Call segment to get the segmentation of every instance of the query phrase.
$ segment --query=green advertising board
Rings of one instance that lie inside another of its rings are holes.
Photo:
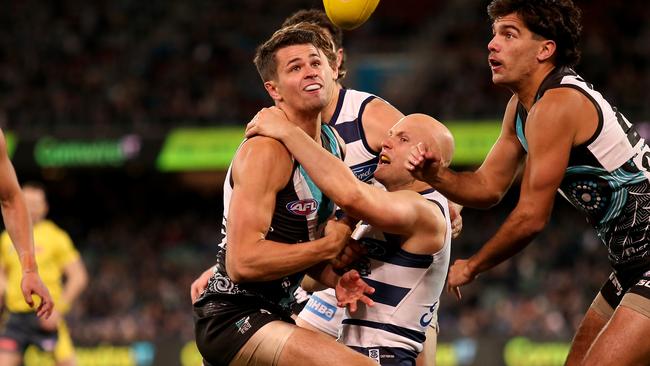
[[[244,138],[244,129],[239,127],[223,127],[219,128],[184,128],[176,129],[169,133],[164,142],[156,163],[159,170],[167,172],[176,171],[193,171],[204,170],[227,169],[237,148]]]
[[[184,128],[176,129],[169,133],[163,143],[163,147],[157,159],[157,166],[159,170],[168,172],[177,171],[217,170],[227,169],[234,154],[244,137],[244,127],[216,127],[214,128]],[[456,151],[453,161],[453,165],[475,165],[481,163],[498,137],[500,130],[500,123],[493,120],[488,121],[455,121],[447,123],[456,141]]]
[[[135,135],[128,135],[118,139],[82,140],[73,140],[59,139],[47,136],[41,138],[35,143],[34,152],[34,158],[38,165],[42,167],[72,167],[95,166],[107,166],[118,167],[123,165],[127,161],[135,157],[139,154],[141,146],[141,142],[139,137]]]
[[[452,165],[477,165],[481,164],[496,141],[500,133],[501,126],[500,121],[490,120],[484,121],[453,121],[446,124],[454,136],[455,142],[455,150]]]

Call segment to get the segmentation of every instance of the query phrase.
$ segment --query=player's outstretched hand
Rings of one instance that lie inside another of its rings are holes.
[[[412,176],[418,180],[431,183],[437,180],[439,171],[441,166],[441,157],[439,151],[434,151],[421,142],[411,148],[405,163],[405,166]]]
[[[199,296],[204,292],[208,285],[209,280],[214,272],[213,267],[211,267],[205,271],[191,284],[190,293],[192,303],[196,302]]]
[[[258,135],[265,136],[281,140],[288,128],[296,127],[288,119],[285,113],[279,108],[274,106],[274,107],[265,108],[261,109],[247,125],[245,135],[248,138]]]
[[[350,312],[356,312],[357,308],[357,301],[360,301],[368,306],[373,306],[375,302],[366,295],[374,294],[375,289],[367,284],[356,270],[350,270],[340,277],[335,289],[337,300],[337,305],[340,307],[348,307]]]
[[[42,281],[38,273],[39,272],[24,272],[21,281],[21,289],[26,302],[30,307],[34,307],[34,301],[32,296],[36,295],[41,298],[40,304],[36,310],[37,316],[46,319],[50,316],[53,310],[54,304],[49,291]]]
[[[469,260],[462,259],[458,259],[450,266],[447,281],[447,291],[450,293],[454,293],[458,300],[461,300],[460,286],[467,284],[471,282],[476,278],[476,274],[472,273],[469,266]]]

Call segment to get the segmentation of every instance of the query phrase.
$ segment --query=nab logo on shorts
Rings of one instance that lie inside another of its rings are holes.
[[[309,311],[326,320],[327,321],[332,320],[336,311],[336,307],[323,301],[316,296],[312,295],[307,304],[306,307]]]
[[[287,210],[296,215],[305,216],[317,211],[319,204],[315,199],[307,199],[303,200],[299,200],[290,202],[286,205]]]

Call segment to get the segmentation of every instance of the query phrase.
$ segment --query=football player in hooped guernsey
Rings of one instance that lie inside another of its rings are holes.
[[[290,121],[282,110],[274,107],[263,109],[247,128],[247,136],[262,135],[276,138],[282,141],[313,179],[318,187],[350,216],[368,222],[372,234],[364,237],[368,250],[368,261],[360,277],[377,291],[369,297],[374,301],[374,307],[363,304],[355,311],[360,293],[347,293],[348,286],[336,286],[338,306],[349,304],[349,311],[343,320],[339,341],[384,365],[415,365],[415,359],[422,350],[426,331],[445,283],[451,247],[451,223],[446,199],[427,184],[414,179],[404,165],[411,148],[420,142],[438,152],[445,166],[450,163],[453,152],[453,139],[446,127],[431,117],[419,114],[406,116],[391,128],[383,143],[379,165],[374,176],[388,191],[364,183],[356,178],[346,165],[329,154]]]
[[[335,286],[337,277],[332,271],[322,270],[321,262],[335,258],[348,241],[350,230],[346,224],[327,220],[333,215],[334,205],[315,185],[305,170],[277,140],[257,136],[243,142],[233,159],[224,184],[224,214],[225,244],[219,247],[214,275],[210,279],[207,289],[194,304],[196,341],[206,365],[295,365],[297,360],[308,365],[374,365],[373,361],[324,335],[296,327],[290,316],[293,292],[306,271],[328,285]],[[255,62],[267,91],[277,106],[290,116],[294,123],[333,158],[341,159],[342,149],[334,132],[329,126],[321,124],[320,113],[328,101],[334,87],[336,59],[329,40],[317,26],[303,25],[281,29],[257,49]]]
[[[342,30],[333,24],[321,9],[299,10],[284,21],[283,27],[297,24],[301,22],[307,22],[321,26],[332,38],[338,59],[339,75],[337,82],[337,89],[322,113],[323,119],[337,131],[346,144],[346,152],[344,161],[360,180],[379,185],[374,178],[374,172],[377,166],[382,145],[388,131],[404,115],[392,105],[380,97],[362,91],[346,88],[341,85],[346,75]],[[336,338],[343,318],[344,309],[337,309],[333,289],[329,288],[313,293],[305,307],[298,315],[296,322],[299,326],[321,331]],[[418,365],[435,366],[435,353],[438,329],[437,315],[438,305],[433,312],[433,318],[427,331],[425,349],[418,358]],[[462,227],[461,207],[449,202],[449,208],[452,221],[452,237],[459,235]],[[359,242],[368,241],[361,237]]]

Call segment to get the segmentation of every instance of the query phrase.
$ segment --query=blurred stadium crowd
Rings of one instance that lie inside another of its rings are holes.
[[[320,1],[143,1],[123,0],[41,2],[30,0],[4,3],[0,18],[0,126],[24,136],[105,136],[135,133],[158,136],[177,126],[242,125],[261,107],[270,104],[251,61],[255,46],[270,35],[289,14],[301,8],[319,6]],[[219,232],[221,204],[219,188],[204,194],[182,185],[172,176],[152,172],[134,177],[118,171],[75,173],[50,183],[51,217],[69,232],[82,253],[90,274],[90,285],[70,314],[70,328],[77,344],[119,343],[168,337],[193,338],[189,293],[189,283],[211,263]],[[509,94],[491,85],[486,58],[490,29],[485,12],[486,1],[407,1],[383,1],[370,22],[345,36],[350,74],[348,86],[374,91],[407,112],[425,112],[444,120],[486,118],[499,119]],[[584,311],[609,273],[605,250],[583,219],[566,204],[558,204],[551,224],[524,254],[488,273],[466,289],[460,304],[445,294],[440,312],[441,338],[489,335],[521,335],[568,341]],[[628,2],[576,1],[585,12],[584,62],[577,69],[611,98],[633,122],[650,119],[650,102],[645,89],[650,83],[650,8],[637,0]],[[485,212],[464,210],[465,232],[453,244],[453,258],[473,253],[497,229],[516,200],[509,196],[498,208]]]
[[[127,131],[154,134],[181,125],[241,124],[270,101],[263,90],[251,60],[256,46],[273,32],[289,14],[301,8],[320,7],[321,1],[296,0],[277,2],[257,0],[227,1],[93,1],[69,0],[58,2],[27,1],[7,2],[0,19],[0,126],[28,135],[85,133],[103,136]],[[404,110],[429,113],[443,120],[469,118],[499,117],[507,100],[507,92],[496,88],[490,82],[486,48],[490,35],[490,26],[485,13],[487,1],[407,1],[384,1],[369,22],[358,30],[347,33],[345,42],[351,71],[347,85],[374,91]],[[626,111],[632,121],[650,116],[650,107],[643,86],[649,84],[650,42],[650,11],[644,2],[635,0],[622,3],[601,1],[577,1],[585,12],[584,63],[578,70]]]

